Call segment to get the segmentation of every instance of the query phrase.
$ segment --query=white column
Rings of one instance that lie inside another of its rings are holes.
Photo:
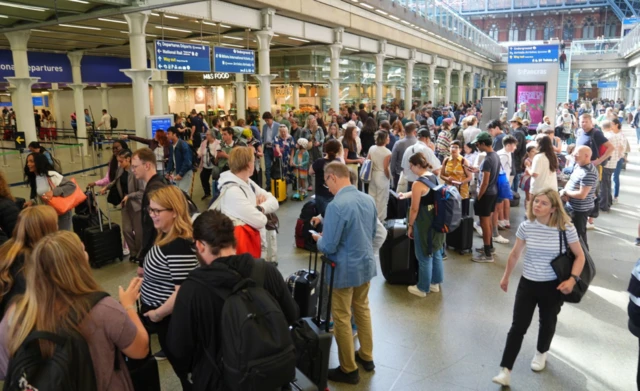
[[[30,35],[30,30],[23,30],[14,32],[4,33],[9,41],[12,52],[14,67],[14,77],[7,77],[5,78],[15,90],[12,94],[12,104],[15,110],[18,131],[25,132],[25,136],[27,144],[38,140],[33,115],[33,103],[31,93],[31,86],[40,79],[29,77],[29,68],[27,56],[27,46]]]
[[[246,92],[245,88],[247,83],[244,80],[244,74],[237,73],[235,76],[237,81],[233,82],[236,89],[236,100],[237,118],[246,119]]]
[[[101,83],[99,88],[97,89],[100,91],[101,97],[101,105],[102,105],[101,109],[106,109],[108,113],[113,114],[110,110],[108,95],[108,91],[112,88],[108,87],[106,83]]]
[[[146,117],[150,115],[149,80],[152,75],[152,70],[147,68],[147,52],[145,36],[145,30],[148,19],[148,11],[144,11],[124,15],[129,27],[129,38],[131,65],[131,69],[121,70],[126,75],[132,79],[132,86],[134,102],[133,106],[136,135],[140,137],[148,137],[146,126]]]
[[[430,65],[429,66],[429,95],[428,100],[432,101],[433,106],[437,106],[437,102],[435,94],[436,88],[435,80],[435,76],[437,65],[437,64],[434,58],[434,63]]]
[[[634,100],[637,108],[640,103],[640,65],[635,66],[635,81]]]
[[[375,100],[375,105],[379,111],[383,102],[383,78],[384,64],[384,60],[386,56],[385,53],[382,52],[375,55],[376,65],[376,76],[375,83],[376,87]]]
[[[458,102],[456,103],[460,103],[465,101],[464,86],[465,71],[464,70],[460,70],[459,72],[458,70]]]
[[[405,115],[407,116],[412,107],[413,99],[413,93],[412,95],[413,87],[413,80],[414,66],[416,62],[416,50],[412,49],[410,54],[410,58],[406,62],[405,87]]]
[[[292,88],[293,98],[293,106],[297,109],[299,109],[299,97],[300,99],[299,92],[299,84],[294,84]],[[338,110],[337,106],[336,108],[335,106],[334,110]]]
[[[453,69],[452,67],[448,67],[446,70],[445,79],[445,100],[444,104],[445,106],[449,105],[449,104],[451,100],[451,77]]]
[[[329,46],[330,54],[330,106],[335,110],[339,110],[340,102],[340,77],[339,72],[340,56],[342,48],[342,43],[335,43]]]
[[[634,93],[636,81],[636,76],[632,69],[630,69],[629,72],[629,79],[630,81],[628,90],[628,94],[627,105],[631,105],[631,104],[634,99]]]
[[[63,121],[61,111],[61,105],[59,99],[59,92],[61,91],[58,87],[58,83],[52,83],[52,88],[48,90],[50,93],[50,98],[53,102],[53,111],[54,119],[56,124],[56,128],[63,128]]]
[[[270,73],[270,44],[274,34],[272,30],[268,29],[255,32],[258,48],[258,59],[259,71],[258,75],[254,75],[254,78],[259,82],[259,103],[260,117],[264,112],[271,111],[271,81],[277,76]],[[262,119],[260,124],[263,124]]]
[[[67,54],[71,65],[73,83],[68,86],[73,89],[74,104],[77,121],[77,132],[78,142],[83,144],[82,151],[82,155],[87,155],[88,138],[84,112],[85,108],[83,89],[87,87],[87,84],[82,84],[81,69],[81,63],[83,52],[81,51],[75,51]]]
[[[162,108],[162,112],[165,113],[170,113],[169,106],[169,102],[168,95],[169,85],[166,80],[167,80],[166,75],[166,71],[162,71],[163,76],[162,77],[165,81],[162,87],[162,101],[163,99]]]
[[[481,75],[479,75],[479,83],[477,83],[481,86],[477,88],[476,91],[476,100],[481,100],[482,98],[482,81],[483,76]]]

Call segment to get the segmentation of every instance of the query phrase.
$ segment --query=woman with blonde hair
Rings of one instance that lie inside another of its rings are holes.
[[[127,289],[119,288],[119,303],[102,291],[94,278],[81,241],[76,234],[66,231],[58,231],[45,236],[36,245],[26,264],[26,290],[24,295],[10,308],[0,324],[0,379],[4,379],[6,384],[17,384],[22,379],[6,378],[8,361],[13,358],[18,350],[34,331],[53,333],[63,338],[75,332],[86,340],[92,363],[79,362],[79,357],[75,357],[75,371],[92,370],[84,366],[92,365],[98,391],[133,391],[133,386],[123,356],[118,356],[120,351],[130,358],[141,359],[147,357],[149,346],[149,337],[140,320],[135,305],[141,282],[139,278],[133,278]],[[45,337],[39,337],[42,357],[50,358],[58,346]],[[119,365],[119,371],[114,363],[117,358]],[[34,388],[45,385],[31,384]]]
[[[16,227],[11,237],[0,249],[0,318],[4,315],[10,301],[17,295],[23,294],[26,288],[24,273],[24,264],[38,241],[45,236],[58,230],[58,215],[52,207],[44,205],[40,205],[23,210],[18,216]]]
[[[492,382],[509,387],[511,371],[521,347],[524,336],[530,324],[536,307],[539,307],[539,328],[537,350],[531,363],[531,369],[537,372],[545,369],[547,354],[556,329],[557,318],[563,303],[563,294],[571,293],[584,267],[585,257],[577,232],[565,210],[557,190],[546,188],[532,195],[532,199],[527,208],[527,220],[520,224],[516,234],[516,242],[509,256],[507,265],[500,283],[501,289],[507,293],[509,278],[523,252],[524,256],[523,272],[516,293],[512,326],[508,335],[501,363],[501,370]],[[564,281],[559,281],[551,263],[560,253],[566,251],[565,242],[575,257],[570,278]]]
[[[149,196],[150,203],[147,212],[152,220],[157,233],[154,245],[147,254],[144,261],[144,278],[141,289],[142,314],[145,318],[145,328],[151,333],[157,333],[161,348],[166,353],[166,338],[176,296],[181,284],[187,277],[189,272],[197,266],[198,262],[192,248],[193,243],[192,239],[193,233],[187,203],[180,189],[175,186],[167,186],[154,191]],[[180,380],[184,390],[190,389],[187,374],[177,370],[176,374]]]

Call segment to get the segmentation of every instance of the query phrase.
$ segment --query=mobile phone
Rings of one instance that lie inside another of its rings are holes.
[[[308,232],[312,234],[313,235],[319,235],[319,233],[314,230],[309,230]]]
[[[399,198],[399,196],[395,191],[391,190],[389,192],[391,193],[389,194],[396,198]]]

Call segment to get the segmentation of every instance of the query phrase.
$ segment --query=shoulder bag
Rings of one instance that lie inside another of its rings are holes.
[[[586,292],[591,282],[596,274],[596,270],[594,262],[587,248],[582,239],[578,239],[585,256],[585,263],[582,271],[580,274],[580,280],[576,282],[572,292],[563,297],[564,301],[572,303],[579,303]],[[556,258],[551,261],[551,265],[559,280],[561,282],[571,278],[571,272],[575,258],[575,256],[570,250],[567,241],[566,231],[560,229],[559,233],[560,249],[560,253]],[[564,243],[564,253],[563,250],[563,241]]]
[[[364,183],[368,183],[371,181],[372,177],[372,163],[371,159],[366,159],[363,164],[360,171],[360,178]]]
[[[54,208],[59,216],[63,215],[70,211],[84,202],[87,198],[86,194],[81,190],[74,178],[71,178],[70,181],[74,183],[75,187],[74,192],[70,195],[66,197],[60,196],[55,196],[48,200],[44,201],[46,204]],[[52,192],[56,187],[53,183],[49,177],[47,177],[48,182]]]

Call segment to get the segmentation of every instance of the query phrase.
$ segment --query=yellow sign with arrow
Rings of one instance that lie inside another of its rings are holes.
[[[15,149],[21,150],[26,148],[25,132],[16,132],[15,143]]]

